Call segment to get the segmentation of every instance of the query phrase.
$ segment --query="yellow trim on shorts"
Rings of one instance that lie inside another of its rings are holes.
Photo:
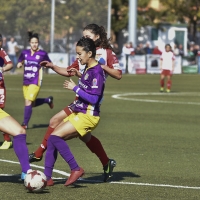
[[[0,120],[8,116],[10,116],[10,115],[0,108]]]
[[[24,99],[26,99],[31,101],[35,101],[37,97],[40,90],[40,87],[36,85],[32,84],[31,84],[27,86],[25,84],[23,87],[23,91]]]
[[[90,132],[96,128],[99,122],[100,118],[99,116],[92,116],[88,114],[80,113],[73,113],[71,114],[63,120],[64,122],[69,121],[70,121],[80,135],[83,136]]]

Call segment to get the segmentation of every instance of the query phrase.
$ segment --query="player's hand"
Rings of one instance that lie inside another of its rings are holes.
[[[71,68],[68,70],[66,71],[68,72],[70,76],[75,76],[77,74],[77,70],[75,68]]]
[[[53,63],[52,63],[48,61],[43,61],[39,64],[42,66],[48,68],[53,68],[54,67]]]
[[[74,68],[72,68],[66,71],[68,72],[70,76],[74,76],[81,77],[81,73],[79,72],[80,71]]]
[[[17,68],[21,68],[23,66],[22,63],[18,63],[17,66]]]
[[[70,90],[74,90],[73,89],[76,85],[71,78],[69,81],[67,80],[64,81],[63,87]]]

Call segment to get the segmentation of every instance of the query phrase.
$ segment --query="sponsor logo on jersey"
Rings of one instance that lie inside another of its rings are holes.
[[[24,75],[24,77],[29,78],[34,78],[35,77],[35,73],[28,73]]]
[[[98,88],[97,83],[97,79],[95,77],[92,82],[92,88]]]
[[[36,59],[39,60],[40,59],[40,55],[36,55]]]
[[[26,66],[25,69],[25,71],[30,71],[37,72],[37,67],[31,66],[30,67]]]
[[[84,80],[87,80],[89,76],[89,74],[87,72],[84,77]]]

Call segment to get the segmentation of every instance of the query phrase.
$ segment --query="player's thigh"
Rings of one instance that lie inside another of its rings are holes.
[[[0,120],[0,127],[1,131],[2,131],[9,134],[13,136],[15,136],[19,134],[25,134],[25,130],[24,129],[14,118],[10,116],[7,116],[1,119]]]
[[[71,123],[72,122],[67,121],[66,122],[62,122],[58,127],[57,126],[51,135],[55,135],[61,137],[65,139],[70,139],[74,137],[77,137],[78,135],[78,134],[75,128]]]
[[[53,128],[57,127],[68,115],[67,114],[64,110],[61,110],[61,111],[54,115],[50,120],[50,124],[49,125]]]

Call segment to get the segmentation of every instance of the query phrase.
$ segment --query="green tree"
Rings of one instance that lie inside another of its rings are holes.
[[[191,0],[193,1],[183,0],[176,1],[170,0],[161,1],[163,2],[161,3],[166,7],[166,11],[167,11],[164,19],[162,20],[173,22],[185,23],[188,24],[189,31],[192,35],[195,40],[196,37],[196,33],[198,29],[197,24],[198,26],[198,22],[200,19],[200,1],[198,0]]]

